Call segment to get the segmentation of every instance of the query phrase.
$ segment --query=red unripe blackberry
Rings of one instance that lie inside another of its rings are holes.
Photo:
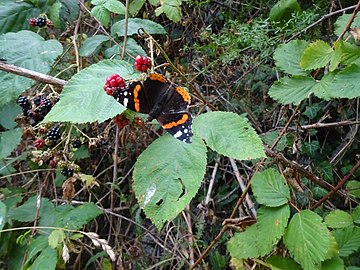
[[[128,119],[126,119],[123,115],[119,115],[117,116],[113,119],[115,123],[119,128],[123,128],[125,126],[129,123]]]
[[[113,95],[114,91],[119,87],[121,88],[125,87],[125,82],[124,78],[117,74],[114,74],[106,78],[106,82],[104,86],[104,91],[109,95]]]
[[[34,27],[35,25],[36,27],[36,18],[30,18],[28,22],[30,26]]]
[[[134,65],[137,70],[141,72],[145,72],[150,68],[152,63],[150,59],[151,58],[149,58],[145,56],[138,55],[135,59],[135,61]]]
[[[46,25],[49,26],[53,26],[53,22],[51,20],[47,19],[46,21]]]
[[[45,141],[42,139],[38,139],[34,141],[34,145],[37,149],[41,149],[45,144]]]

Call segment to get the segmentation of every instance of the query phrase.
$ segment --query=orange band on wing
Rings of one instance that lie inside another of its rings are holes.
[[[136,112],[139,112],[140,110],[140,100],[138,98],[138,93],[141,89],[141,85],[139,84],[135,86],[134,90],[133,94],[134,92],[134,104]]]
[[[181,119],[175,122],[171,122],[167,124],[163,125],[164,130],[165,129],[169,129],[173,127],[178,125],[183,124],[187,121],[189,117],[188,114],[184,114]]]
[[[184,101],[188,102],[189,104],[190,102],[190,96],[186,90],[181,87],[179,87],[179,86],[174,89],[183,97]]]
[[[151,73],[149,76],[150,80],[154,80],[159,81],[165,83],[167,81],[166,77],[163,76],[163,75],[156,73]]]

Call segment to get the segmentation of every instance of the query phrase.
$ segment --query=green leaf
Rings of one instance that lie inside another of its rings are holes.
[[[49,9],[49,14],[48,16],[51,21],[52,21],[53,25],[57,28],[61,28],[60,13],[61,7],[61,3],[59,2],[55,2]]]
[[[353,44],[347,43],[349,42],[342,41],[341,44],[341,57],[342,55],[341,62],[345,65],[350,65],[354,63],[357,63],[359,66],[360,53],[359,46]]]
[[[354,210],[353,208],[352,214],[351,214],[354,221],[354,223],[359,224],[360,224],[360,205],[358,205]]]
[[[342,259],[337,256],[334,257],[323,262],[322,262],[321,266],[321,270],[337,270],[344,269],[344,261]]]
[[[350,226],[345,228],[341,229],[334,230],[333,233],[339,246],[339,256],[342,257],[346,257],[352,254],[358,250],[359,250],[360,246],[360,227],[359,227]]]
[[[78,15],[80,10],[80,6],[78,1],[70,0],[60,0],[61,5],[59,17],[60,17],[61,25],[64,29],[68,23],[68,25],[72,25],[76,24],[74,22],[78,19]]]
[[[320,103],[313,103],[308,105],[303,113],[303,115],[307,116],[310,120],[315,119],[320,110],[322,109],[324,105]]]
[[[145,19],[133,18],[129,18],[128,21],[128,36],[132,35],[137,34],[139,29],[142,28],[150,34],[167,34],[166,30],[161,25],[150,20]],[[125,24],[125,19],[114,24],[111,29],[111,33],[114,37],[115,34],[119,36],[124,36]]]
[[[174,22],[179,22],[182,16],[181,7],[181,0],[166,0],[168,1],[164,1],[162,5],[155,10],[156,17],[163,13],[171,20]]]
[[[312,90],[317,97],[327,100],[330,100],[333,96],[331,89],[333,80],[335,76],[335,73],[330,72],[321,78],[320,82],[316,83],[312,89]]]
[[[79,51],[79,55],[85,57],[87,57],[91,55],[99,50],[103,42],[110,40],[109,39],[107,36],[103,35],[96,35],[94,36],[89,38],[85,40],[85,41],[82,45]]]
[[[301,40],[293,40],[286,44],[282,44],[275,50],[274,55],[274,59],[277,67],[281,70],[289,74],[294,75],[306,75],[309,73],[300,67],[300,59],[304,51],[308,46],[308,42]]]
[[[64,211],[64,213],[58,215],[54,225],[57,227],[65,227],[73,230],[77,230],[94,219],[102,213],[102,212],[95,204],[91,203],[86,203],[82,205],[75,208],[73,208],[69,211]]]
[[[140,55],[144,56],[147,54],[146,53],[140,45],[133,39],[129,37],[127,39],[126,48],[126,52],[131,55]],[[119,45],[114,45],[114,46],[105,50],[105,56],[106,58],[110,58],[114,56],[115,55],[119,55],[120,57],[121,53],[123,44],[123,41],[119,42],[118,42],[121,47],[117,46]],[[129,59],[126,53],[125,56],[124,60],[125,60]]]
[[[6,222],[6,217],[7,209],[5,204],[1,201],[0,202],[0,230],[2,230]]]
[[[26,29],[29,29],[28,19],[32,17],[37,17],[41,13],[40,9],[35,7],[31,2],[7,0],[2,0],[0,3],[0,33],[15,32]]]
[[[125,14],[126,11],[124,10],[126,9],[124,5],[124,4],[117,0],[107,0],[104,4],[103,6],[111,12],[118,14]]]
[[[30,198],[24,203],[24,204],[8,211],[8,218],[19,221],[24,222],[29,222],[34,221],[37,209],[37,198],[38,197],[34,196]],[[48,199],[42,197],[40,205],[39,214],[40,217],[45,216],[44,213],[53,211],[54,206],[53,205]]]
[[[312,88],[316,85],[316,81],[309,77],[299,76],[299,77],[295,76],[291,78],[287,77],[283,77],[280,81],[276,81],[269,90],[269,95],[275,100],[283,104],[289,104],[293,103],[296,105],[300,103],[303,100],[309,97],[309,95],[313,92]]]
[[[350,194],[354,196],[356,198],[360,198],[360,181],[355,180],[351,180],[347,182],[346,187],[346,188]]]
[[[337,242],[335,238],[332,233],[331,231],[330,234],[330,238],[329,247],[327,253],[325,257],[325,260],[333,258],[333,257],[338,255],[339,251],[339,247]]]
[[[16,33],[8,33],[0,36],[0,56],[6,58],[8,63],[42,73],[47,74],[51,69],[51,67],[55,60],[62,52],[62,45],[55,39],[45,41],[41,36],[33,32],[24,30]],[[21,76],[0,71],[0,107],[1,107],[17,98],[20,94],[37,82]]]
[[[274,245],[279,241],[285,230],[290,214],[290,209],[288,205],[284,205],[279,207],[271,207],[273,208],[262,206],[258,211],[257,222],[249,227],[243,232],[237,233],[232,237],[228,243],[227,248],[232,258],[241,259],[252,258],[266,255],[266,254],[270,253]]]
[[[309,210],[304,210],[299,213],[296,213],[291,220],[285,233],[284,242],[292,257],[302,266],[304,270],[311,270],[315,269],[315,265],[318,264],[325,259],[330,243],[330,234],[326,227],[322,222],[321,217]]]
[[[57,255],[56,250],[53,249],[49,247],[45,248],[35,260],[31,266],[31,269],[42,270],[55,270],[56,265],[57,261]]]
[[[34,237],[30,243],[28,247],[28,253],[26,259],[25,265],[27,264],[35,258],[38,254],[39,253],[46,249],[49,245],[48,244],[48,237],[46,236],[39,235],[35,237]]]
[[[90,14],[95,17],[100,21],[103,26],[107,27],[110,21],[110,14],[109,10],[102,5],[97,6],[93,7]]]
[[[302,12],[301,8],[299,4],[296,0],[280,0],[271,8],[269,16],[271,21],[276,22],[286,21],[290,19],[293,12]]]
[[[119,74],[126,79],[129,79],[138,77],[138,73],[134,69],[132,65],[124,61],[112,60],[114,61],[104,60],[85,69],[74,75],[64,87],[60,99],[46,116],[43,122],[68,122],[77,123],[96,122],[94,121],[102,122],[123,112],[126,109],[112,97],[106,94],[103,90],[106,78],[112,74]]]
[[[132,0],[129,5],[129,12],[131,16],[136,16],[140,10],[143,6],[146,1],[147,0]]]
[[[208,146],[213,150],[223,155],[242,160],[247,160],[260,158],[265,156],[261,140],[254,130],[249,124],[246,118],[230,112],[209,112],[201,115],[194,119],[193,128],[194,134],[198,135],[205,140]]]
[[[277,255],[274,255],[266,259],[266,263],[270,265],[271,270],[290,270],[288,269],[295,270],[301,270],[301,267],[295,262],[290,258],[286,257],[282,257]]]
[[[318,152],[319,148],[320,150],[320,145],[318,141],[313,140],[313,141],[308,142],[304,142],[303,146],[302,151],[311,157],[315,157]]]
[[[11,102],[0,108],[0,124],[3,128],[8,129],[12,129],[16,127],[17,125],[16,121],[15,123],[15,117],[16,119],[17,115],[21,113],[21,107],[19,106],[13,106],[15,105]]]
[[[334,31],[337,36],[339,36],[350,20],[352,14],[345,14],[339,17],[338,17],[334,25]],[[350,28],[351,29],[355,27],[359,27],[360,25],[360,16],[357,15],[351,25]]]
[[[48,237],[48,243],[51,248],[56,249],[59,244],[63,243],[65,238],[66,238],[65,234],[63,230],[53,230]]]
[[[140,206],[144,211],[147,217],[149,217],[159,230],[165,222],[170,220],[177,216],[190,202],[197,192],[200,186],[205,173],[206,165],[206,147],[200,138],[194,136],[191,144],[184,143],[167,134],[153,142],[138,158],[136,162],[133,174],[134,181],[133,186],[135,194]]]
[[[329,63],[333,56],[334,52],[333,50],[328,43],[324,42],[325,41],[318,40],[318,41],[311,43],[307,49],[306,48],[301,58],[300,63],[301,68],[305,69],[306,70],[310,70],[320,68],[325,66]]]
[[[341,61],[342,57],[341,42],[343,41],[337,41],[333,43],[334,51],[334,52],[330,61],[329,71],[333,71],[337,68]]]
[[[253,178],[251,182],[251,187],[257,202],[261,204],[265,205],[269,207],[276,207],[285,204],[289,201],[290,197],[290,191],[287,185],[284,177],[275,169],[270,168],[260,172],[256,173]]]
[[[16,148],[16,146],[20,144],[21,140],[22,133],[22,129],[20,128],[16,128],[11,130],[5,131],[0,133],[0,159],[2,159],[10,155],[12,151]]]
[[[325,222],[329,228],[342,228],[350,226],[353,224],[353,220],[350,214],[344,211],[340,210],[333,210],[335,211],[331,211],[325,218]]]
[[[342,98],[355,98],[360,96],[360,66],[352,65],[345,68],[341,71],[336,74],[330,86],[329,91],[333,97]]]

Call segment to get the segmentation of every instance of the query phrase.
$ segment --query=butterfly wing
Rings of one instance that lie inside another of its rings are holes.
[[[191,143],[190,137],[193,135],[192,130],[192,119],[193,119],[190,113],[185,111],[180,112],[167,114],[163,114],[158,117],[157,120],[167,132],[169,132],[175,138],[180,140],[186,143]]]
[[[127,108],[136,112],[148,114],[150,110],[149,104],[146,98],[145,91],[145,90],[141,82],[137,81],[129,84],[122,88],[118,88],[114,91],[113,96],[116,100]]]

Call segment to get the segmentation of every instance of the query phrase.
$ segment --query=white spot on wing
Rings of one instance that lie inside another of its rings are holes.
[[[174,135],[175,138],[179,138],[182,134],[183,133],[179,130],[180,131],[177,131]]]
[[[145,194],[144,197],[144,206],[148,203],[149,203],[154,194],[155,194],[156,190],[156,186],[153,182],[148,189],[147,189]]]
[[[184,129],[184,133],[188,133],[188,129]]]
[[[124,96],[127,96],[129,94],[127,93],[129,92],[125,91],[123,92]]]
[[[124,98],[123,103],[123,104],[126,108],[128,104],[128,98]]]

